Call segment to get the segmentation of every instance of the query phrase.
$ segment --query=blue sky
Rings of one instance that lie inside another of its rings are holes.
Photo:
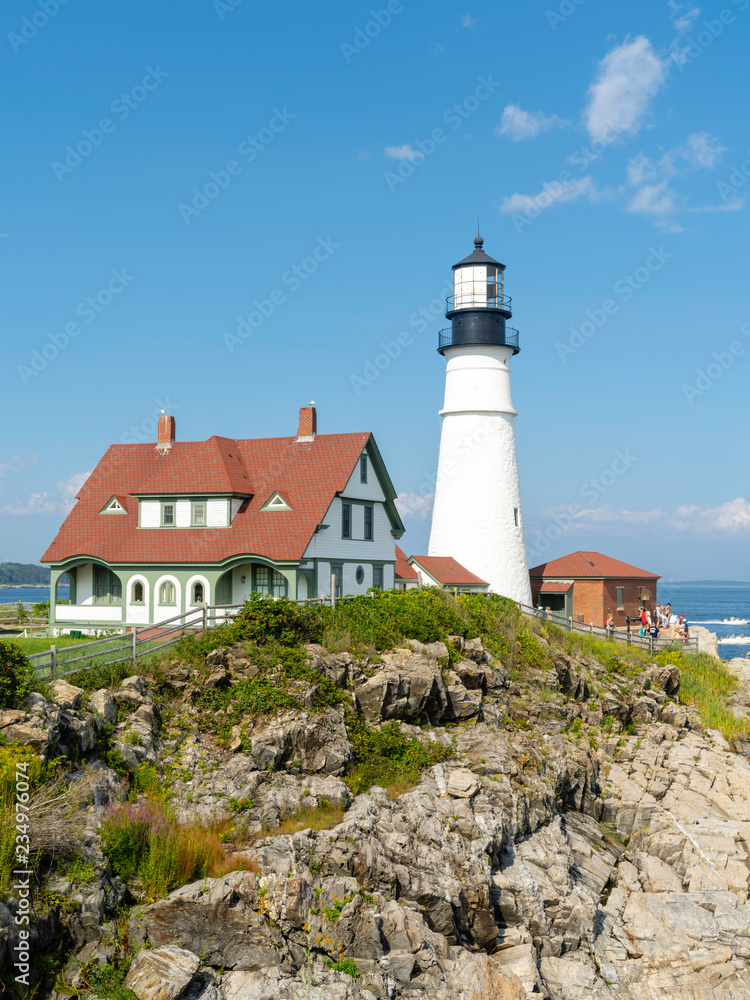
[[[82,480],[111,442],[154,440],[153,412],[162,407],[175,415],[180,440],[294,434],[299,406],[316,400],[321,432],[373,430],[402,499],[409,552],[426,551],[445,365],[435,349],[450,266],[471,250],[478,214],[487,251],[504,262],[522,349],[513,366],[518,448],[531,564],[580,548],[596,549],[675,579],[750,579],[747,388],[750,360],[747,252],[750,128],[745,108],[750,0],[702,5],[672,2],[434,3],[406,0],[372,4],[260,5],[244,0],[152,4],[141,0],[22,0],[0,14],[3,156],[0,216],[3,431],[0,455],[0,559],[36,561],[52,539]]]

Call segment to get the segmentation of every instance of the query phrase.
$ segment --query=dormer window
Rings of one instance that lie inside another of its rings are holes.
[[[193,526],[206,526],[206,506],[205,502],[194,502],[192,506],[192,522]]]
[[[162,503],[162,526],[174,526],[176,522],[175,515],[175,505],[172,501],[167,503]]]

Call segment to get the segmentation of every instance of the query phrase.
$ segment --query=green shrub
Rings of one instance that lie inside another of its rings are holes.
[[[20,647],[15,642],[0,642],[0,709],[15,709],[24,707],[27,698],[31,690],[31,684],[34,674],[32,666]]]
[[[454,746],[444,747],[436,743],[421,740],[415,736],[406,737],[399,723],[391,722],[378,729],[371,729],[360,723],[351,728],[349,735],[353,750],[353,765],[345,780],[355,795],[366,790],[373,785],[388,786],[399,783],[406,785],[416,784],[419,780],[422,769],[452,757],[455,752]]]
[[[234,641],[250,641],[260,644],[273,640],[284,645],[293,645],[300,641],[312,641],[317,632],[314,616],[310,615],[310,609],[285,598],[275,598],[268,596],[253,595],[244,605],[229,627]]]
[[[327,959],[326,963],[330,969],[345,973],[355,979],[360,978],[360,972],[355,962],[350,959],[345,959],[335,962],[330,959]]]

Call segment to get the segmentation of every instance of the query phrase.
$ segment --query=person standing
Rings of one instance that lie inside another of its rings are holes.
[[[606,619],[605,623],[605,627],[607,631],[608,637],[614,639],[615,627],[614,619],[612,614],[613,613],[609,612]]]

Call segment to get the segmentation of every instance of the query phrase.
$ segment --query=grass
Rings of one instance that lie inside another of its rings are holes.
[[[49,651],[52,644],[55,644],[58,649],[68,646],[72,646],[86,642],[93,641],[91,636],[79,639],[66,636],[61,636],[54,638],[45,637],[37,638],[23,638],[12,635],[6,634],[0,636],[0,641],[11,641],[18,644],[26,655]]]
[[[275,828],[268,830],[263,830],[255,839],[279,835],[290,835],[308,828],[317,831],[330,829],[342,822],[345,811],[343,805],[331,804],[324,800],[320,800],[318,807],[304,807],[296,813],[287,817]]]
[[[125,881],[139,880],[149,902],[165,897],[179,887],[202,878],[216,878],[235,870],[255,870],[257,866],[242,856],[228,856],[222,838],[229,830],[230,820],[218,820],[205,824],[194,822],[183,826],[179,824],[161,795],[151,795],[136,802],[110,808],[101,823],[102,848],[114,871]]]
[[[728,740],[750,735],[750,723],[745,719],[736,718],[728,704],[728,698],[739,686],[737,679],[729,672],[725,663],[706,654],[671,651],[658,654],[655,661],[661,665],[675,664],[681,669],[681,680],[679,699],[683,704],[691,706],[698,710],[704,725],[708,728],[717,730]]]

